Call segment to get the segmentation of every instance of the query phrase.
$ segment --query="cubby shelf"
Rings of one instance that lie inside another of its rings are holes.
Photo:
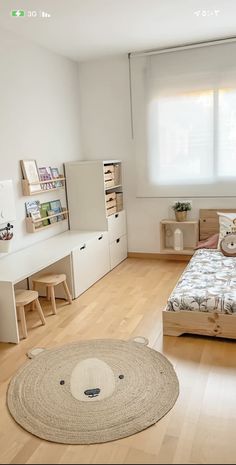
[[[26,221],[26,226],[27,232],[32,233],[43,231],[48,228],[62,223],[68,220],[68,217],[69,211],[64,208],[63,208],[61,212],[56,214],[44,217],[37,220],[32,220],[32,218],[27,216]],[[62,220],[54,222],[44,226],[37,227],[37,224],[41,223],[45,220],[50,220],[54,218],[60,217],[61,216],[65,217]]]
[[[160,223],[160,252],[164,254],[187,255],[193,255],[196,246],[199,238],[199,230],[198,226],[199,220],[190,220],[179,222],[175,220],[167,219],[163,219]],[[184,245],[183,250],[175,250],[174,246],[167,244],[167,231],[173,235],[175,228],[179,228],[184,231],[184,244],[185,242],[185,234],[187,233],[191,240],[191,244]]]
[[[61,176],[61,177],[49,180],[36,182],[30,183],[26,179],[22,179],[22,187],[23,195],[26,196],[34,196],[40,194],[42,194],[48,192],[52,192],[64,189],[65,185],[66,178]],[[48,184],[52,184],[56,187],[53,187],[49,189],[42,189],[35,191],[31,191],[31,186],[40,185]],[[63,184],[64,185],[60,186],[55,185],[59,182],[62,182]]]
[[[115,189],[120,188],[123,186],[120,184],[116,185],[115,185],[108,187],[105,186],[105,191]]]

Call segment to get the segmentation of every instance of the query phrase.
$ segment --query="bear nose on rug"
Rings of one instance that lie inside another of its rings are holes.
[[[84,391],[84,394],[89,397],[92,398],[97,397],[99,394],[101,390],[98,388],[94,388],[96,389],[89,389]]]

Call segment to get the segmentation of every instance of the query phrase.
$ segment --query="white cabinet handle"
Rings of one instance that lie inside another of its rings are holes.
[[[84,250],[86,248],[86,244],[85,244],[79,248],[81,249],[79,250]]]

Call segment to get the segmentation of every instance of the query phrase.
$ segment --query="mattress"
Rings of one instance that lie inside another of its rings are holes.
[[[212,312],[230,314],[236,314],[236,258],[224,256],[219,250],[201,249],[196,251],[169,298],[166,309],[168,311],[187,311]]]

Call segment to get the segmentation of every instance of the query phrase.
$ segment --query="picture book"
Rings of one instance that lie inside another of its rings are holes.
[[[38,170],[40,181],[45,181],[49,180],[49,182],[52,178],[52,176],[51,171],[49,167],[39,167]],[[54,188],[54,187],[53,183],[50,182],[48,183],[41,184],[42,189],[44,189],[45,190]]]
[[[50,209],[49,211],[48,209],[48,216],[54,216],[53,217],[49,219],[50,223],[51,224],[56,223],[58,220],[59,219],[55,216],[52,215],[55,215],[55,211]]]
[[[45,217],[49,216],[48,213],[48,212],[51,208],[50,206],[50,202],[45,202],[40,205],[40,208],[41,218],[45,218]],[[46,226],[50,224],[49,219],[46,219],[42,221],[44,227],[45,226]]]
[[[37,164],[36,160],[22,160],[20,161],[23,177],[23,178],[28,180],[29,184],[34,183],[35,184],[30,185],[30,191],[31,193],[36,192],[41,190],[41,185],[36,183],[40,181]]]
[[[31,217],[33,221],[37,220],[41,218],[40,207],[40,203],[39,201],[31,200],[33,201],[29,201],[25,202],[26,212],[27,217]],[[38,228],[42,226],[42,222],[37,222],[35,225],[36,228]]]
[[[40,214],[40,202],[37,200],[33,200],[25,202],[26,214],[28,217],[33,215],[31,213]]]
[[[58,168],[50,167],[51,173],[53,179],[60,179],[60,174]],[[57,181],[53,183],[55,188],[61,187],[63,186],[63,182],[60,180]]]
[[[50,204],[50,210],[54,211],[54,214],[58,214],[58,213],[62,212],[62,210],[61,201],[59,200],[54,200],[56,201],[51,201]],[[62,221],[64,219],[64,215],[60,215],[57,217],[57,221]]]

